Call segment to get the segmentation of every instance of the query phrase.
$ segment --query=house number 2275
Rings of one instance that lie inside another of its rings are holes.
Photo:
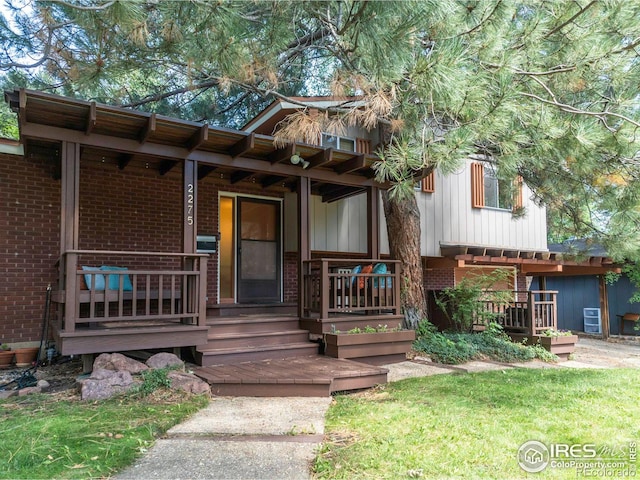
[[[193,214],[194,208],[194,185],[190,183],[187,185],[186,204],[186,212],[187,214],[186,219],[187,225],[192,226],[194,223],[194,218]]]

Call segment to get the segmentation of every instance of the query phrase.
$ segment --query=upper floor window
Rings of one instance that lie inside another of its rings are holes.
[[[521,209],[523,205],[522,194],[522,178],[519,177],[514,180],[514,185],[510,185],[509,182],[498,178],[493,168],[487,167],[481,163],[471,163],[472,199],[472,206],[475,208],[493,208],[507,210],[514,210]]]
[[[322,146],[327,147],[331,147],[335,149],[354,152],[356,151],[356,141],[355,139],[322,133]]]

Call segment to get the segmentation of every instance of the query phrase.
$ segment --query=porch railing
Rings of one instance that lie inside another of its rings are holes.
[[[114,327],[125,325],[117,322],[128,322],[127,327],[150,321],[159,321],[204,326],[206,318],[206,276],[208,255],[175,253],[74,250],[63,254],[59,263],[60,273],[60,288],[53,296],[53,300],[61,305],[62,331],[72,333],[79,327],[92,327],[103,326]]]
[[[362,259],[334,259],[323,258],[304,261],[302,300],[304,317],[325,319],[334,316],[361,314],[392,313],[400,316],[400,262],[392,260]],[[358,266],[379,266],[374,271],[367,273],[358,272]]]
[[[546,330],[557,329],[557,291],[536,290],[534,291],[521,291],[515,292],[515,298],[522,299],[509,302],[500,301],[489,298],[481,301],[481,307],[484,312],[490,312],[489,317],[504,327],[506,332],[521,333],[534,336],[542,334]],[[486,316],[481,314],[476,322],[476,326],[486,326]]]

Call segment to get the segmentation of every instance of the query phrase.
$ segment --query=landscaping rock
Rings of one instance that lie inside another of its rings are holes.
[[[184,370],[184,363],[179,357],[174,354],[166,352],[161,352],[152,356],[146,361],[146,365],[150,368],[155,369],[160,369],[170,367],[179,367]]]
[[[42,389],[42,391],[46,391],[49,389],[50,385],[50,384],[48,381],[44,380],[39,380],[36,386]]]
[[[18,391],[14,390],[1,390],[0,393],[0,399],[6,399],[10,397],[16,396],[18,395]]]
[[[31,394],[41,393],[42,389],[40,387],[34,386],[36,387],[26,387],[18,391],[18,396],[25,396]]]
[[[167,374],[171,382],[171,388],[185,391],[189,393],[198,394],[210,394],[210,385],[192,374],[176,371],[172,371]]]
[[[81,398],[84,400],[101,400],[109,398],[114,395],[126,392],[134,386],[134,381],[130,373],[124,370],[120,371],[115,371],[102,368],[95,369],[90,378],[82,382],[81,391]]]
[[[148,370],[149,366],[118,353],[114,353],[112,354],[100,354],[95,360],[93,366],[94,369],[104,369],[116,371],[126,371],[132,374],[139,373],[143,371]]]

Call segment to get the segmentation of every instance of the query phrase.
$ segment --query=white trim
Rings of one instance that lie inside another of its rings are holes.
[[[219,211],[220,197],[229,197],[234,199],[233,219],[234,235],[237,238],[237,198],[239,197],[278,202],[280,206],[280,239],[279,243],[280,247],[280,303],[284,303],[284,236],[283,238],[284,223],[283,198],[240,193],[236,192],[229,192],[218,189],[218,231],[220,231],[220,215]],[[238,305],[237,294],[237,289],[238,261],[237,255],[234,251],[234,292],[233,303]],[[217,260],[217,299],[219,305],[220,303],[220,253],[218,253]],[[238,239],[234,238],[234,244]],[[219,245],[217,250],[221,251]]]

